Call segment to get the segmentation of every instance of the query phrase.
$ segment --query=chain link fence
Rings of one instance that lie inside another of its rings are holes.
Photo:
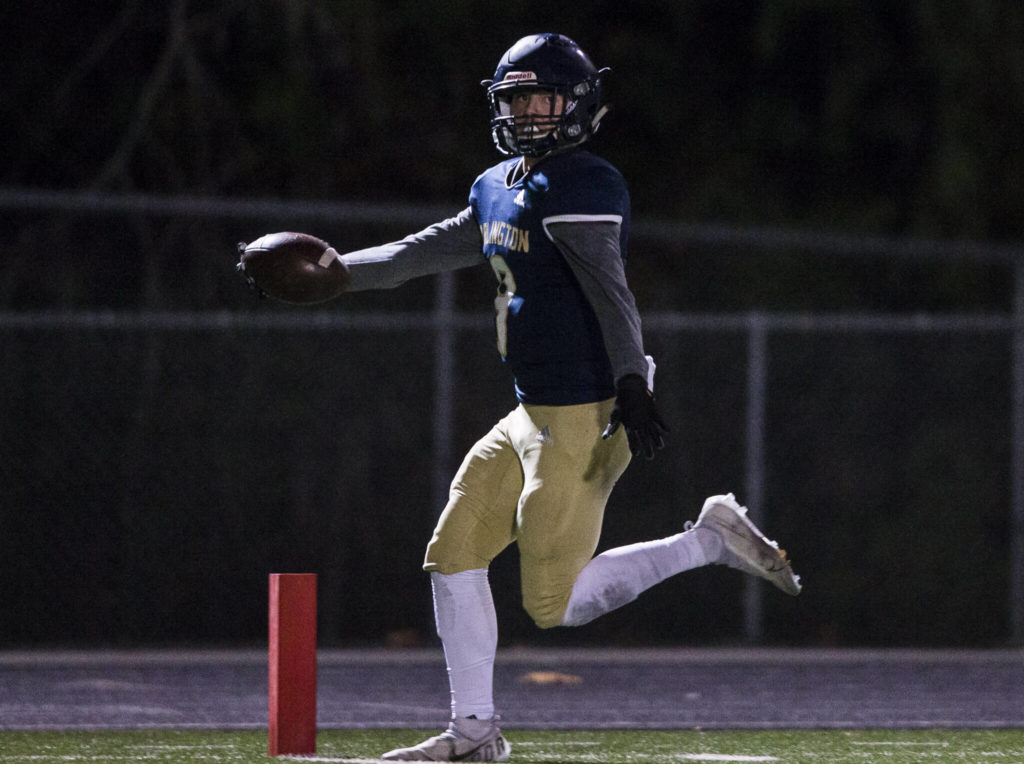
[[[0,479],[6,488],[0,518],[0,573],[4,577],[0,646],[259,643],[265,636],[267,573],[310,571],[321,575],[321,640],[326,644],[416,644],[433,639],[429,583],[419,566],[446,487],[464,451],[514,404],[510,381],[493,348],[490,274],[482,268],[415,282],[388,293],[350,295],[312,311],[259,301],[233,272],[233,242],[272,230],[313,229],[342,251],[392,239],[453,211],[384,205],[316,205],[39,194],[6,190],[0,200],[8,210],[0,324]],[[673,432],[659,459],[631,465],[608,505],[602,548],[678,532],[709,495],[733,490],[786,547],[807,588],[796,600],[762,590],[731,570],[709,569],[684,574],[647,593],[636,603],[578,630],[537,631],[520,610],[515,548],[496,560],[492,573],[504,644],[623,644],[992,645],[1021,642],[1020,400],[1021,331],[1010,250],[792,234],[638,222],[633,244],[647,349],[658,359],[657,397]],[[865,256],[902,255],[917,263],[953,262],[964,282],[1003,279],[993,303],[965,296],[970,312],[765,310],[723,301],[724,310],[678,311],[679,290],[714,288],[699,275],[718,267],[729,287],[757,281],[777,258],[737,259],[736,251],[756,247],[818,256],[838,252],[860,269]],[[648,264],[673,262],[698,276],[695,286],[651,276]]]

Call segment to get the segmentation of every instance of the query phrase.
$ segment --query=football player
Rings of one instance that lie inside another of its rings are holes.
[[[696,522],[670,537],[609,550],[595,557],[606,501],[632,456],[654,457],[667,431],[652,394],[653,364],[643,351],[640,318],[624,273],[631,206],[625,180],[613,166],[583,148],[606,115],[600,92],[604,74],[574,41],[556,33],[523,37],[502,56],[492,79],[485,81],[493,143],[508,158],[481,174],[472,186],[466,210],[403,240],[340,256],[350,275],[349,290],[391,288],[418,276],[487,263],[496,277],[495,315],[498,351],[512,373],[518,405],[472,447],[451,483],[449,498],[426,550],[424,568],[431,576],[437,630],[443,645],[451,692],[451,719],[446,731],[419,744],[385,753],[385,760],[505,761],[510,753],[496,716],[491,682],[497,643],[496,615],[488,581],[488,565],[508,544],[519,544],[523,606],[541,628],[582,625],[635,599],[643,591],[670,576],[707,564],[724,564],[767,579],[788,594],[797,595],[801,586],[784,555],[750,522],[731,494],[708,498]]]

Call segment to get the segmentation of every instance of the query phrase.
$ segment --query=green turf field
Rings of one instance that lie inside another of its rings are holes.
[[[833,764],[875,762],[898,764],[905,762],[1024,762],[1024,730],[940,730],[768,731],[516,731],[508,731],[513,763],[573,764],[664,764],[684,762],[806,762]],[[235,762],[274,761],[266,755],[266,731],[159,731],[66,731],[0,732],[0,762]],[[319,732],[317,754],[297,760],[349,762],[371,761],[390,748],[417,742],[428,732],[401,730],[327,730]]]

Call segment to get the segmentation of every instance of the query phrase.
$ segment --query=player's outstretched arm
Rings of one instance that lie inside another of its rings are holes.
[[[236,268],[257,292],[294,304],[314,304],[330,300],[345,292],[394,288],[413,278],[466,267],[484,262],[479,231],[470,209],[466,208],[456,216],[440,222],[396,242],[342,254],[323,240],[305,233],[282,232],[266,235],[249,244],[239,244],[240,260]]]
[[[394,288],[414,278],[463,268],[484,263],[481,234],[469,207],[457,215],[430,226],[399,241],[343,254],[341,258],[351,276],[347,291]]]

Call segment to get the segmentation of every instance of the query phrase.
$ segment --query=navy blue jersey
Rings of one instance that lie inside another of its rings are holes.
[[[499,351],[514,373],[517,398],[524,403],[546,405],[570,405],[606,399],[614,395],[613,373],[596,316],[563,256],[545,232],[545,223],[568,221],[608,221],[621,223],[620,249],[624,259],[629,226],[629,195],[624,179],[612,165],[584,150],[548,157],[523,178],[509,186],[508,181],[520,160],[516,157],[492,167],[477,178],[470,191],[470,204],[483,238],[483,251],[499,280],[499,293],[495,301]]]

